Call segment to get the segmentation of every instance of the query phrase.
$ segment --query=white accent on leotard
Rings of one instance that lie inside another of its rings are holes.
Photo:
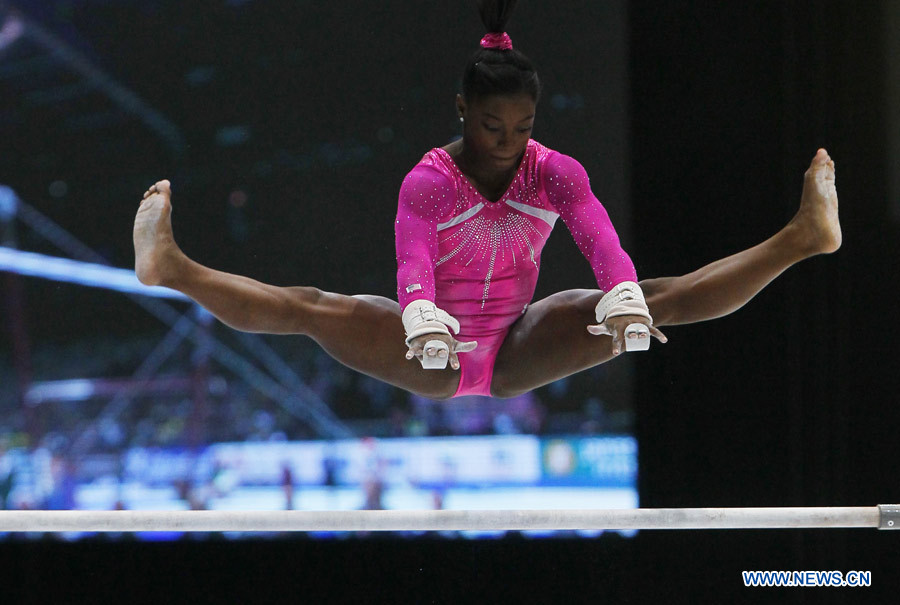
[[[475,215],[484,207],[484,203],[478,203],[477,205],[443,223],[438,223],[437,227],[437,231],[441,231],[461,223]]]
[[[542,220],[552,228],[559,217],[557,213],[547,210],[528,205],[508,199],[506,199],[504,203],[521,212]]]

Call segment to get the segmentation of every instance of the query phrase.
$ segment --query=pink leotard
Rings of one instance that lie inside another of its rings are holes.
[[[401,188],[395,230],[398,267],[398,298],[402,308],[417,298],[431,301],[461,322],[459,341],[477,340],[479,346],[472,352],[459,354],[461,377],[456,395],[488,395],[495,358],[512,324],[524,313],[533,296],[537,282],[541,252],[557,218],[561,217],[593,269],[599,288],[605,291],[623,281],[636,281],[634,265],[622,246],[605,209],[592,193],[586,171],[576,160],[530,140],[513,182],[497,202],[486,199],[461,172],[448,152],[440,148],[429,151],[405,178]]]

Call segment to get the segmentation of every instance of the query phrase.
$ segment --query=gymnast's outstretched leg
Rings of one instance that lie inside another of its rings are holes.
[[[818,254],[835,252],[841,245],[834,163],[824,149],[819,149],[805,175],[800,207],[793,219],[779,232],[761,244],[710,264],[683,276],[651,279],[640,282],[656,327],[699,322],[727,315],[743,306],[768,284],[795,263]],[[596,290],[572,290],[556,294],[533,304],[512,328],[499,352],[494,368],[491,391],[496,396],[509,397],[532,389],[606,361],[613,357],[610,337],[590,335],[584,326],[595,323],[594,310],[603,293]]]
[[[401,388],[432,398],[447,398],[455,394],[459,381],[459,371],[426,372],[416,363],[408,361],[399,304],[386,298],[366,295],[348,296],[326,292],[310,287],[276,287],[248,278],[211,269],[188,258],[175,243],[171,222],[171,191],[169,182],[164,180],[151,187],[145,194],[136,216],[133,233],[136,259],[136,273],[141,283],[169,287],[187,295],[227,325],[241,331],[275,334],[302,334],[312,338],[337,360],[351,368]]]

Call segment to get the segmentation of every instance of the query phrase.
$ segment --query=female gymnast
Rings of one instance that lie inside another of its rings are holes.
[[[171,183],[160,180],[144,194],[133,226],[137,276],[143,284],[167,286],[186,294],[226,324],[241,331],[309,336],[345,366],[433,400],[473,394],[511,397],[604,362],[625,350],[647,348],[650,334],[665,343],[658,326],[692,323],[720,317],[739,309],[786,269],[809,256],[836,251],[841,242],[834,164],[824,149],[819,149],[805,175],[799,210],[785,227],[761,244],[682,276],[637,281],[633,263],[621,247],[604,208],[591,192],[586,172],[576,160],[545,147],[530,138],[541,86],[533,64],[513,46],[504,29],[515,1],[489,0],[478,5],[488,33],[466,68],[456,104],[463,138],[428,152],[403,180],[395,226],[398,264],[398,302],[377,296],[334,294],[311,287],[277,287],[203,266],[185,256],[175,242],[171,225]],[[593,270],[600,289],[563,291],[532,304],[542,248],[557,218],[562,218]]]

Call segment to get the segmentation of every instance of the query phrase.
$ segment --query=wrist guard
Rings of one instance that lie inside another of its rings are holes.
[[[436,307],[433,302],[419,298],[409,303],[403,311],[402,320],[406,335],[406,344],[409,345],[412,340],[420,336],[428,334],[442,334],[451,335],[449,328],[453,330],[454,335],[460,328],[459,322],[446,312]]]
[[[601,325],[609,318],[627,315],[634,315],[644,317],[652,324],[652,320],[641,289],[637,283],[632,281],[626,281],[618,284],[605,294],[595,308],[596,321]]]

